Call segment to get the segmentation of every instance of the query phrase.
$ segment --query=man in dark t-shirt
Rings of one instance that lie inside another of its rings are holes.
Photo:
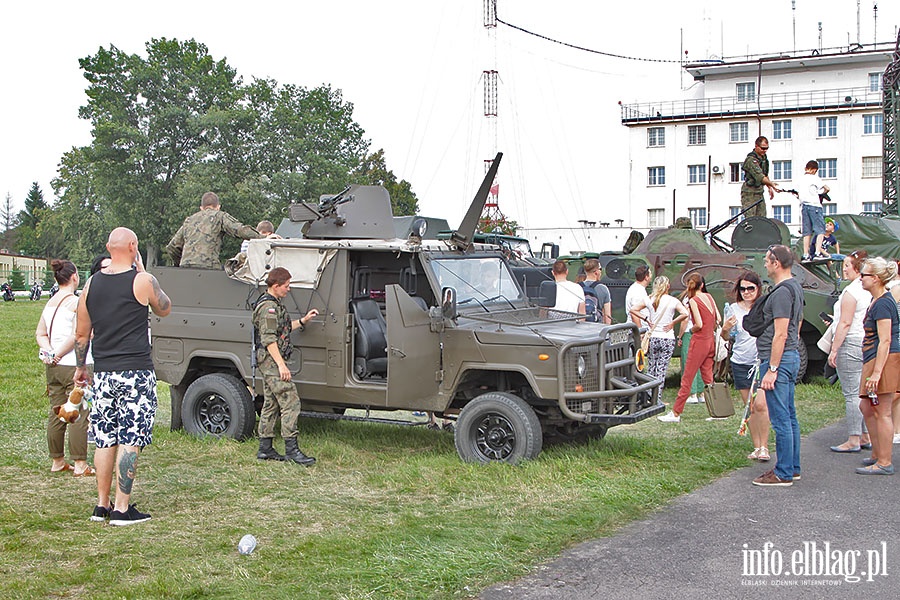
[[[107,245],[112,262],[89,279],[79,300],[75,338],[76,369],[74,379],[77,386],[92,384],[94,399],[91,414],[91,427],[96,443],[95,461],[99,500],[90,520],[121,526],[147,521],[151,515],[139,512],[133,504],[129,505],[136,469],[137,458],[142,448],[150,444],[157,402],[155,378],[147,328],[147,306],[159,317],[169,315],[171,303],[154,276],[145,271],[139,254],[137,236],[130,230],[121,226],[111,232]],[[94,359],[93,383],[85,367],[85,357],[90,346]],[[115,470],[117,483],[114,505],[110,503],[110,490]]]
[[[769,276],[776,284],[766,299],[763,309],[764,320],[769,325],[756,341],[760,364],[760,372],[764,374],[760,386],[766,393],[766,400],[772,427],[775,432],[777,460],[774,469],[753,480],[755,486],[790,486],[800,475],[800,432],[794,402],[795,383],[799,369],[799,333],[803,310],[803,292],[801,286],[791,275],[793,255],[790,249],[782,245],[776,245],[769,248],[765,258],[765,266]]]

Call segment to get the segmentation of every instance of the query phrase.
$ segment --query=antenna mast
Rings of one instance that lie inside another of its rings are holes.
[[[493,68],[483,71],[484,93],[484,116],[487,121],[493,145],[491,155],[497,155],[497,145],[498,89],[499,74],[496,68],[497,62],[496,50],[497,46],[496,33],[497,22],[496,11],[496,0],[484,0],[484,16],[483,23],[494,49],[494,63]],[[499,184],[496,177],[490,187],[490,192],[484,206],[481,220],[491,223],[498,221],[504,221],[505,217],[499,207]],[[489,171],[494,159],[484,159],[485,174]]]

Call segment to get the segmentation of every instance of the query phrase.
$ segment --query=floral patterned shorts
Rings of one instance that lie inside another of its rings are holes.
[[[157,405],[156,382],[155,372],[151,370],[129,370],[124,371],[96,372],[93,378],[93,403],[90,420],[97,448],[108,448],[120,445],[143,447],[152,444],[152,431]]]

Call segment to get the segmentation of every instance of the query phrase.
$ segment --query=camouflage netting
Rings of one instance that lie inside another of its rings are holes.
[[[881,256],[887,258],[900,258],[900,218],[892,216],[881,218],[859,215],[843,214],[832,217],[838,226],[835,234],[843,254],[848,254],[854,250],[865,249],[872,256]]]

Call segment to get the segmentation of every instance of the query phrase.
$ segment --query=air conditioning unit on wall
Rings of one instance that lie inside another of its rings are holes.
[[[713,166],[712,167],[712,173],[716,175],[718,175],[724,173],[724,168],[719,166],[720,165],[715,165]]]

